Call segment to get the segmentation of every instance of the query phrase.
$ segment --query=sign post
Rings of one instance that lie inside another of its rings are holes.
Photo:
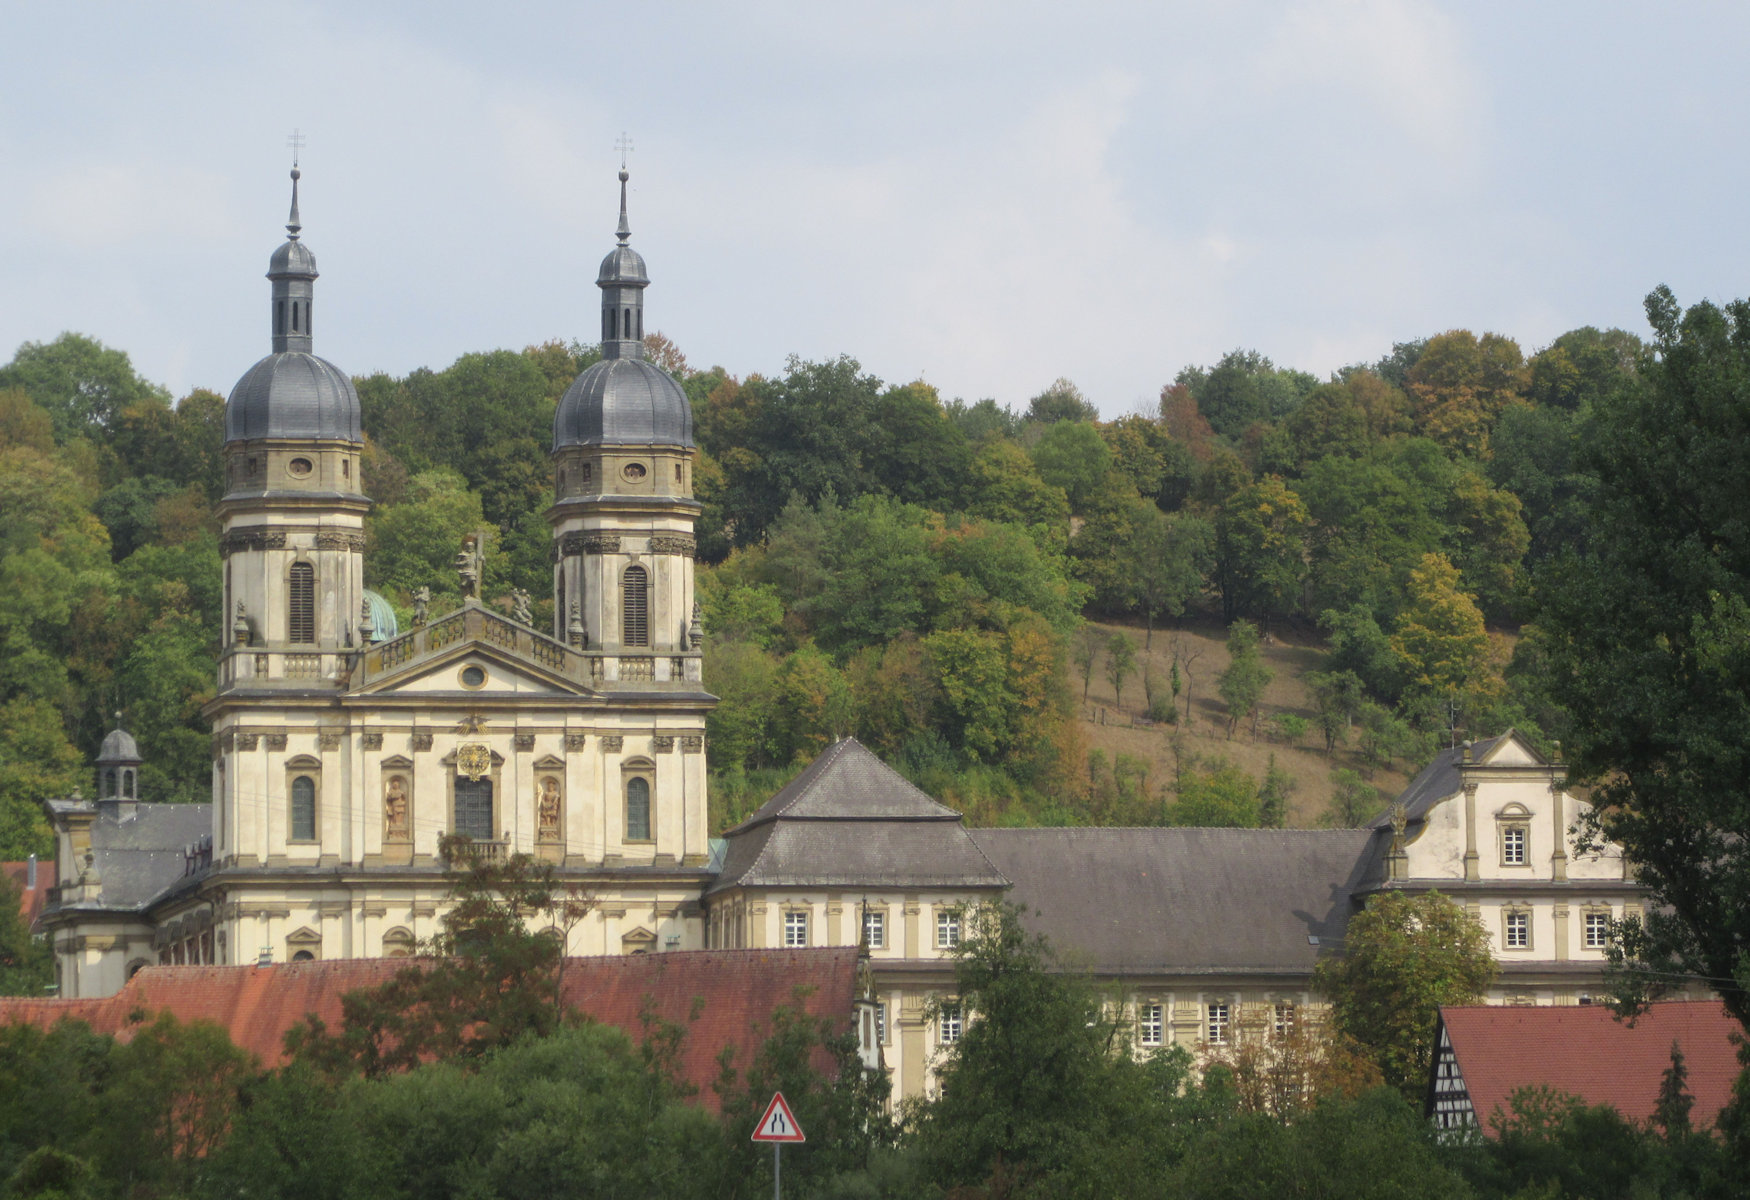
[[[751,1137],[754,1142],[768,1142],[772,1144],[774,1157],[774,1200],[781,1200],[781,1146],[785,1143],[802,1143],[807,1139],[781,1093],[776,1091]]]

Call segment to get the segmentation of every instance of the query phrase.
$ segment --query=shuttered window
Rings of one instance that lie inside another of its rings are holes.
[[[623,578],[623,644],[629,646],[647,646],[649,642],[648,621],[648,575],[643,567],[634,565],[626,569]]]
[[[311,644],[315,643],[314,569],[309,563],[294,564],[290,571],[288,601],[288,641],[293,644]]]

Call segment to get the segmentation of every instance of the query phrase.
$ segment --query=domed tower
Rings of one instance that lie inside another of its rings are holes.
[[[370,506],[358,482],[362,439],[359,402],[348,374],[313,353],[313,284],[318,275],[314,254],[301,241],[297,185],[302,173],[294,165],[287,240],[270,259],[272,352],[249,369],[233,388],[225,410],[226,494],[220,504],[226,612],[220,690],[242,685],[333,686],[360,637],[363,605],[363,520]]]
[[[676,380],[643,356],[643,293],[649,282],[643,257],[630,246],[626,202],[627,171],[622,166],[618,243],[602,261],[599,273],[603,359],[583,372],[566,391],[556,411],[553,449],[556,471],[556,501],[548,514],[555,535],[555,636],[577,647],[602,652],[602,681],[698,682],[698,635],[693,606],[694,524],[700,506],[691,496],[694,445],[690,404]]]
[[[116,727],[105,736],[95,761],[99,801],[135,802],[139,800],[139,768],[144,764],[135,740],[122,726],[122,713],[116,712]]]

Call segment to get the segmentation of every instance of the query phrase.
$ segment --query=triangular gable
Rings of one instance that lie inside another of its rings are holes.
[[[1493,744],[1485,751],[1477,755],[1478,764],[1495,767],[1543,767],[1549,764],[1515,729],[1510,728],[1505,734],[1493,740]]]
[[[353,693],[359,695],[417,694],[432,693],[463,694],[501,699],[518,695],[590,695],[590,690],[510,651],[483,641],[457,642],[448,652],[381,675]],[[474,686],[463,675],[471,667],[482,672],[482,682]]]

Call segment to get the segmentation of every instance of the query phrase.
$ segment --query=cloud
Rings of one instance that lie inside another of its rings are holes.
[[[235,233],[239,226],[226,175],[179,165],[113,162],[60,165],[30,183],[22,218],[35,231],[76,250],[93,250],[141,239],[209,243],[221,241]]]

